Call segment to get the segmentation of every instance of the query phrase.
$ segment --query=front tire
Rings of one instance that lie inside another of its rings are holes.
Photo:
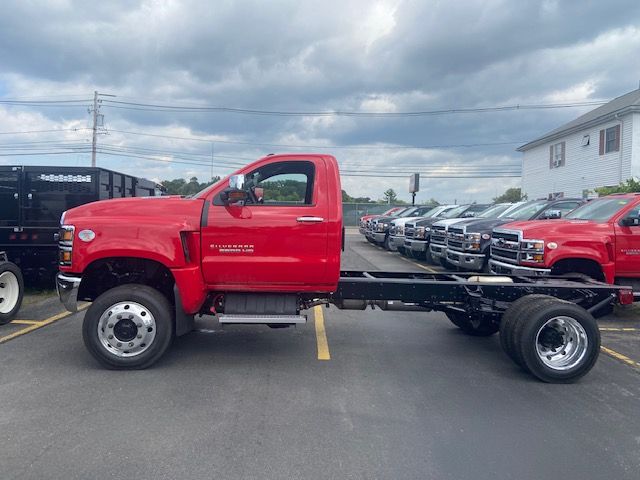
[[[20,270],[18,266],[11,262],[5,261],[0,264],[0,326],[10,322],[14,319],[22,304],[24,293],[24,281]]]
[[[103,366],[113,369],[144,369],[156,363],[169,347],[174,335],[174,317],[172,305],[159,291],[145,285],[127,284],[110,289],[98,297],[88,309],[83,322],[83,337],[85,345],[89,351]]]

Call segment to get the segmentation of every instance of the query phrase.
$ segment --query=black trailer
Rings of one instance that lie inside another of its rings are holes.
[[[0,251],[6,252],[8,260],[19,266],[28,281],[44,280],[53,286],[53,279],[57,269],[58,244],[54,239],[54,234],[58,232],[61,215],[65,210],[90,202],[113,198],[140,196],[153,196],[161,194],[156,184],[151,181],[101,168],[48,166],[0,166]]]
[[[630,287],[601,283],[585,276],[565,277],[528,277],[479,275],[470,273],[444,274],[342,271],[337,290],[328,301],[342,309],[365,309],[369,306],[386,310],[443,311],[451,322],[467,334],[475,336],[488,336],[499,332],[501,346],[510,358],[525,370],[543,381],[554,383],[566,383],[574,381],[589,372],[597,360],[600,349],[600,333],[595,318],[611,312],[615,304],[632,304],[633,293]]]

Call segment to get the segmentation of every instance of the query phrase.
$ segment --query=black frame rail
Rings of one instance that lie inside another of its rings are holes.
[[[342,271],[336,292],[332,295],[331,300],[335,303],[357,300],[368,302],[395,301],[416,305],[426,309],[500,315],[516,300],[526,295],[539,294],[547,295],[579,305],[596,317],[609,313],[611,304],[622,299],[624,295],[634,296],[630,287],[606,284],[582,276],[568,277],[545,276],[541,277],[482,275],[471,273],[423,273],[360,271]]]

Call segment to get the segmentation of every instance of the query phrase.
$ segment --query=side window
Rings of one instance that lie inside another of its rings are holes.
[[[245,188],[248,192],[247,205],[282,206],[298,206],[313,205],[313,195],[315,172],[314,163],[305,161],[289,161],[269,164],[261,167],[245,175]],[[218,194],[214,200],[214,205],[224,205]]]

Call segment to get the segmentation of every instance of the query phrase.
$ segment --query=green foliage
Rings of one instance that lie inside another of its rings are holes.
[[[377,203],[369,197],[352,197],[344,190],[342,190],[342,201],[345,203]]]
[[[501,195],[497,197],[493,198],[494,203],[505,203],[509,202],[511,203],[526,200],[527,196],[526,195],[522,195],[521,188],[509,188]]]
[[[384,202],[389,204],[398,202],[397,201],[397,196],[396,192],[392,189],[390,188],[383,193]]]
[[[600,196],[604,196],[609,195],[615,193],[633,193],[640,192],[640,181],[633,178],[630,178],[625,181],[617,186],[609,187],[602,187],[594,189],[596,193]]]
[[[167,180],[160,182],[166,189],[168,195],[192,195],[200,191],[210,185],[220,180],[220,176],[214,176],[210,182],[199,183],[197,177],[191,177],[188,183],[185,179],[180,178],[172,180]]]
[[[277,180],[273,181],[265,181],[258,184],[258,188],[263,188],[263,196],[264,202],[297,202],[301,203],[304,202],[306,193],[306,182],[302,182],[294,180]]]

